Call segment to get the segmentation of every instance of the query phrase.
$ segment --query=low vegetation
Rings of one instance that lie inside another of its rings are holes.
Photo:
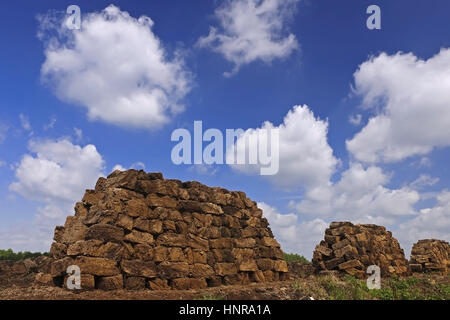
[[[48,255],[48,253],[34,252],[24,251],[26,252],[15,252],[11,249],[7,249],[9,250],[0,250],[0,260],[9,260],[16,261],[29,258],[33,258],[38,257],[44,255]]]
[[[284,260],[287,262],[299,262],[308,264],[311,262],[308,260],[303,256],[297,255],[299,254],[288,253],[284,253]]]
[[[401,279],[395,277],[382,281],[382,285],[381,289],[369,289],[364,280],[360,280],[350,276],[339,279],[333,276],[328,276],[318,277],[313,285],[310,283],[307,285],[301,282],[293,282],[290,287],[318,299],[337,300],[450,300],[450,281],[444,281],[444,283],[437,283],[436,280],[427,275],[419,277],[412,277]]]

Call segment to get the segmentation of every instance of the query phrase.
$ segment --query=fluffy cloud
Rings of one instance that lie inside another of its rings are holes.
[[[0,249],[12,248],[16,251],[34,251],[47,252],[51,245],[55,226],[63,224],[65,217],[73,212],[73,202],[51,201],[37,207],[36,213],[34,217],[11,223],[3,223],[0,227]]]
[[[295,50],[300,47],[294,34],[285,34],[286,25],[290,17],[295,10],[295,7],[298,0],[233,0],[226,2],[215,11],[215,16],[220,24],[220,28],[211,27],[208,35],[198,40],[198,45],[202,47],[209,47],[213,50],[223,55],[225,59],[233,63],[234,67],[232,71],[223,73],[226,76],[230,76],[236,73],[242,65],[248,64],[256,60],[260,60],[266,63],[271,63],[274,59],[287,57]]]
[[[121,165],[122,164],[117,164],[113,167],[112,171],[118,170],[121,171],[125,171],[130,169],[141,170],[145,170],[146,167],[144,163],[142,162],[136,162],[132,164],[131,164],[129,168],[128,169]]]
[[[97,179],[101,174],[103,167],[103,159],[96,149],[95,145],[88,145],[84,147],[73,145],[69,140],[63,139],[56,141],[31,141],[29,144],[29,149],[35,156],[28,154],[24,155],[15,173],[17,181],[10,185],[10,190],[17,192],[27,198],[44,202],[57,201],[74,201],[81,198],[85,188],[94,186]]]
[[[373,223],[387,226],[399,241],[407,256],[409,255],[413,244],[420,239],[434,238],[450,241],[450,192],[446,190],[436,196],[437,205],[417,211],[413,208],[420,197],[419,192],[406,188],[392,190],[382,186],[388,181],[388,177],[377,167],[371,167],[364,169],[361,164],[353,164],[348,170],[343,173],[340,181],[334,185],[327,188],[315,189],[308,193],[302,201],[294,206],[298,212],[287,214],[280,214],[278,210],[263,202],[257,204],[263,211],[264,216],[268,219],[273,232],[285,251],[299,253],[310,259],[315,246],[323,237],[324,231],[330,221],[351,221],[355,223]],[[420,176],[416,181],[427,184],[434,183],[435,179],[424,176]],[[311,216],[309,221],[306,216]],[[303,221],[299,222],[301,216]]]
[[[94,187],[97,179],[102,175],[104,160],[93,145],[88,145],[83,147],[72,144],[69,140],[63,139],[55,141],[30,141],[29,146],[30,154],[24,155],[15,172],[16,180],[9,186],[10,190],[18,193],[28,199],[39,201],[42,205],[38,207],[34,220],[15,225],[14,227],[0,232],[0,240],[3,246],[11,247],[17,250],[48,250],[52,237],[52,233],[55,225],[63,223],[66,216],[72,214],[74,203],[80,200],[85,190]]]
[[[427,239],[432,238],[450,241],[450,191],[445,190],[436,197],[437,203],[434,207],[422,209],[419,215],[413,219],[401,224],[396,234],[406,250],[408,255],[412,244],[416,242],[420,239]]]
[[[335,221],[351,221],[355,223],[372,223],[384,225],[394,230],[405,223],[416,221],[423,213],[416,210],[416,206],[420,200],[426,199],[418,191],[436,183],[438,179],[425,175],[420,175],[415,181],[398,188],[388,187],[392,176],[375,165],[365,165],[359,162],[351,162],[349,168],[340,173],[339,179],[333,183],[331,178],[339,161],[333,155],[333,151],[327,142],[328,122],[317,119],[307,106],[296,106],[289,112],[280,126],[276,128],[268,121],[259,129],[249,129],[237,140],[236,144],[258,134],[259,130],[278,128],[280,133],[279,147],[280,155],[279,174],[267,177],[281,187],[303,186],[305,192],[300,201],[289,203],[294,213],[280,214],[276,209],[265,203],[259,204],[285,250],[296,252],[310,257],[314,247],[323,236],[323,232],[328,222]],[[232,168],[247,173],[257,174],[260,166],[240,165],[233,165]],[[238,153],[247,154],[248,148],[238,148]],[[405,249],[409,244],[403,240]]]
[[[315,117],[312,111],[306,105],[302,106],[296,106],[286,115],[282,124],[275,128],[271,122],[265,122],[261,128],[246,130],[244,134],[236,141],[237,148],[237,157],[244,155],[248,153],[248,144],[243,143],[248,139],[257,138],[261,130],[269,130],[274,128],[279,129],[279,172],[275,175],[267,177],[277,185],[286,188],[301,186],[309,188],[327,184],[331,176],[334,171],[338,161],[333,155],[333,151],[327,141],[328,123]],[[232,168],[247,173],[259,173],[259,166],[253,165],[233,165]],[[227,152],[227,157],[232,153]]]
[[[116,164],[113,168],[112,170],[113,172],[117,170],[120,171],[126,171],[127,169],[121,165],[120,164]]]
[[[56,26],[50,18],[41,18],[41,29],[39,34],[42,39],[51,35],[50,27],[57,28],[57,36],[45,41],[45,60],[41,71],[43,79],[53,87],[57,96],[67,102],[81,105],[87,108],[88,116],[91,120],[99,120],[116,125],[151,129],[160,127],[170,121],[171,117],[184,109],[181,101],[190,90],[191,74],[185,69],[182,59],[178,57],[170,59],[161,42],[152,31],[153,21],[148,17],[135,18],[111,4],[101,12],[83,15],[81,30],[70,30],[63,27],[61,22]]]
[[[25,223],[16,223],[11,226],[6,226],[3,224],[0,228],[0,239],[1,249],[6,249],[11,248],[16,251],[48,252],[52,241],[52,235],[55,225],[48,222],[42,223],[36,219],[32,222],[28,221]]]
[[[427,60],[422,60],[411,53],[407,54],[401,53],[390,55],[383,53],[363,63],[355,73],[355,93],[363,98],[363,107],[376,110],[376,115],[369,119],[368,124],[347,143],[347,147],[357,160],[368,162],[389,162],[398,161],[414,155],[423,155],[428,153],[436,147],[450,146],[450,49],[442,49],[438,54]]]
[[[306,258],[311,259],[313,251],[318,242],[323,239],[324,232],[328,224],[324,220],[317,218],[309,221],[299,222],[297,214],[280,214],[276,209],[265,203],[263,202],[257,204],[263,211],[263,216],[267,218],[269,222],[276,239],[279,241],[282,248],[285,252],[299,253],[305,256]]]
[[[372,166],[367,168],[358,163],[352,163],[350,168],[342,173],[339,181],[334,184],[328,184],[310,189],[306,193],[304,199],[294,207],[302,214],[326,217],[336,220],[350,220],[354,222],[386,224],[390,225],[396,222],[401,218],[416,214],[414,206],[420,199],[418,192],[408,187],[404,187],[400,189],[390,189],[384,186],[389,182],[389,176],[384,173],[380,168]]]

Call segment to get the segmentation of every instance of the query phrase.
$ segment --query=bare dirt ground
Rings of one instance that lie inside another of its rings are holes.
[[[296,299],[310,299],[306,296],[303,296],[301,292],[293,289],[289,281],[266,284],[252,284],[244,286],[228,286],[198,290],[179,290],[157,291],[148,290],[130,291],[126,290],[106,291],[99,290],[75,292],[69,291],[61,288],[33,286],[27,287],[20,287],[16,286],[0,289],[0,299],[5,300],[109,300],[211,300],[220,299],[239,300]]]
[[[51,287],[36,284],[34,280],[35,274],[19,274],[0,272],[0,300],[306,300],[355,299],[431,299],[450,300],[450,277],[446,276],[422,274],[416,274],[412,277],[397,279],[382,279],[382,290],[368,290],[365,281],[350,277],[340,276],[336,274],[316,275],[304,272],[304,268],[297,268],[290,263],[290,280],[267,283],[254,283],[243,285],[224,286],[197,290],[166,290],[162,291],[144,290],[135,291],[127,290],[103,291],[104,290],[72,291],[57,287]]]
[[[27,274],[10,272],[0,272],[0,300],[114,300],[118,299],[123,300],[218,300],[226,299],[231,300],[248,300],[255,299],[259,300],[274,299],[309,299],[309,296],[305,293],[292,286],[293,281],[312,282],[309,280],[300,278],[308,276],[302,271],[297,271],[291,275],[292,280],[267,283],[253,283],[246,285],[234,285],[217,287],[198,290],[136,290],[138,291],[124,290],[106,291],[100,290],[72,291],[57,287],[50,287],[36,284],[34,280],[36,273],[31,273]]]

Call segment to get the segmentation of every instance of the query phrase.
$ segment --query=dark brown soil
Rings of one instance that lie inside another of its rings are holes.
[[[135,291],[123,290],[105,291],[101,290],[79,291],[72,291],[58,287],[38,285],[34,282],[35,273],[26,274],[0,271],[0,300],[226,300],[289,300],[356,299],[372,299],[376,298],[364,292],[364,296],[354,295],[355,281],[365,282],[360,280],[346,278],[332,272],[324,275],[313,275],[309,267],[298,263],[289,263],[290,279],[286,281],[263,283],[253,283],[246,285],[223,286],[198,290],[166,290],[162,291],[144,290]],[[449,276],[414,274],[417,284],[412,290],[419,290],[421,294],[418,299],[430,298],[437,299],[450,299],[448,291],[450,287],[450,280]]]

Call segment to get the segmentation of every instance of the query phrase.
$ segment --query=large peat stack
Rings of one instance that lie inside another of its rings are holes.
[[[76,204],[74,216],[68,216],[65,225],[55,229],[54,242],[51,248],[51,255],[56,260],[51,267],[51,275],[56,283],[63,285],[67,267],[76,264],[81,270],[81,288],[117,289],[124,287],[128,289],[187,289],[230,284],[271,281],[287,278],[287,266],[278,242],[274,238],[266,219],[262,217],[262,210],[242,192],[231,192],[221,188],[211,188],[197,182],[184,182],[164,179],[160,173],[146,173],[142,171],[131,170],[123,172],[116,171],[106,178],[99,178],[94,190],[87,190],[81,202]]]
[[[438,272],[446,276],[450,267],[450,246],[448,242],[442,240],[430,239],[425,239],[421,240],[414,244],[411,252],[410,263],[411,271],[416,272]]]
[[[349,222],[332,222],[329,227],[325,232],[325,237],[315,249],[313,256],[312,262],[317,272],[325,270],[339,270],[340,272],[349,274],[359,278],[363,278],[367,276],[366,272],[368,266],[373,265],[380,267],[382,276],[397,275],[407,275],[409,271],[408,266],[408,262],[405,258],[404,252],[390,231],[386,231],[385,227],[371,224],[360,224],[354,225]]]

